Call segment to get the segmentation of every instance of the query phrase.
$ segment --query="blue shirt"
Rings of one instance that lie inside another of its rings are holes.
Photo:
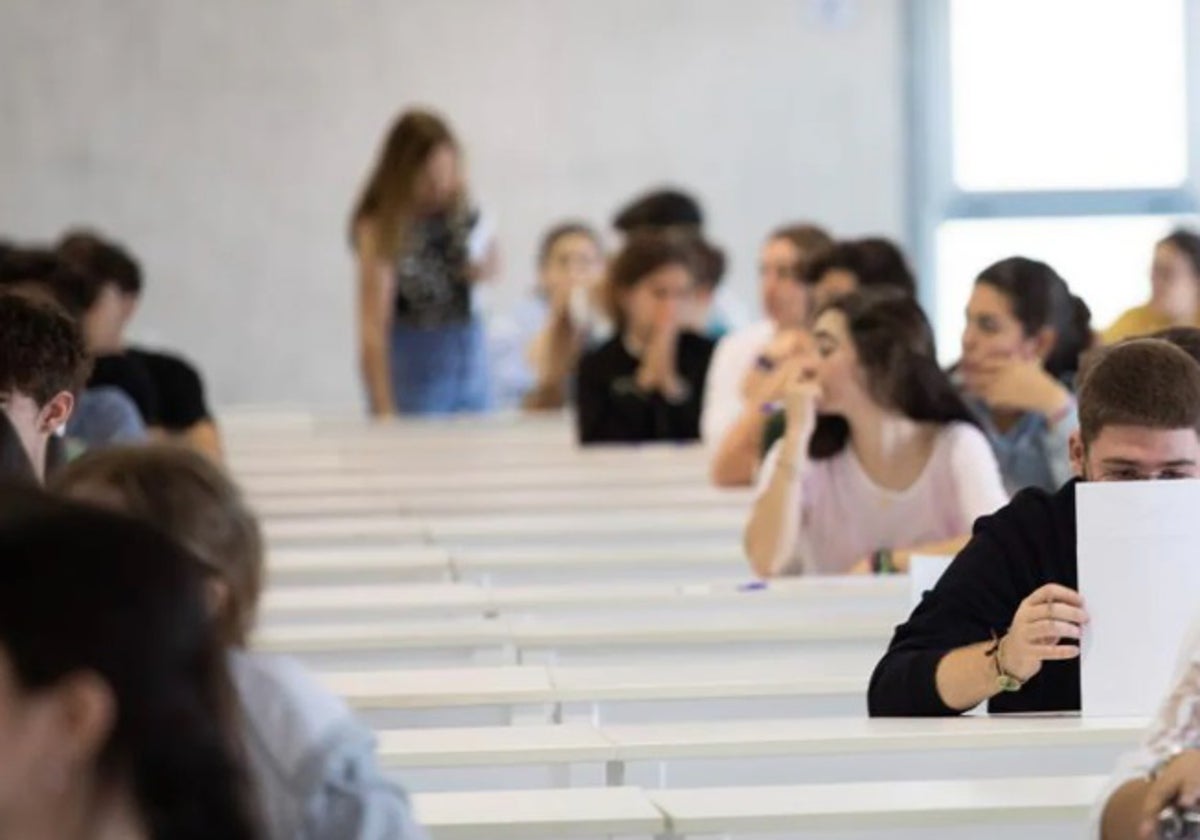
[[[1078,425],[1077,407],[1073,398],[1068,412],[1052,425],[1040,413],[1030,412],[1022,414],[1014,425],[1004,432],[1000,432],[993,421],[991,411],[981,400],[964,394],[964,398],[988,439],[1000,467],[1006,490],[1012,495],[1027,487],[1036,487],[1053,494],[1073,477],[1069,452],[1069,437]]]

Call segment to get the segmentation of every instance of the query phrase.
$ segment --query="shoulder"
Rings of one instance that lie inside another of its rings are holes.
[[[1103,333],[1103,338],[1106,343],[1112,343],[1136,335],[1152,331],[1156,328],[1158,319],[1149,305],[1143,304],[1124,311]]]
[[[711,357],[717,342],[691,331],[685,331],[680,334],[679,343],[680,351],[687,355]]]
[[[1007,504],[991,515],[982,517],[977,522],[975,528],[976,534],[987,533],[1001,536],[1042,538],[1054,533],[1069,535],[1069,541],[1073,543],[1075,526],[1075,481],[1071,481],[1058,491],[1051,493],[1036,487],[1030,487],[1022,490]]]
[[[199,382],[201,378],[196,367],[184,358],[174,354],[140,348],[130,348],[126,353],[132,357],[138,359],[157,377],[162,377]]]
[[[620,363],[622,359],[628,355],[623,346],[620,337],[616,336],[596,346],[586,349],[581,356],[579,364],[580,374],[596,373]]]
[[[716,346],[716,359],[729,360],[733,364],[749,365],[750,361],[769,343],[774,332],[774,325],[768,321],[762,321],[741,328],[722,337]]]
[[[334,730],[354,720],[351,712],[343,701],[315,680],[299,662],[286,657],[243,651],[230,653],[229,666],[246,723],[268,751],[282,758],[287,766],[296,766]]]
[[[938,433],[938,446],[952,460],[981,458],[986,461],[994,458],[991,444],[983,431],[973,424],[960,421],[954,421],[944,425]]]

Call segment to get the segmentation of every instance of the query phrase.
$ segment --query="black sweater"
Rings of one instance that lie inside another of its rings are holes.
[[[647,393],[638,389],[634,378],[641,362],[627,350],[620,335],[587,353],[580,359],[576,394],[578,415],[578,434],[581,443],[632,443],[650,441],[690,441],[699,439],[699,424],[705,380],[714,345],[712,341],[690,332],[679,335],[676,360],[677,370],[689,389],[686,398],[678,403],[669,402],[659,392]]]
[[[959,714],[942,702],[936,687],[936,668],[949,651],[1005,634],[1020,603],[1042,585],[1053,583],[1077,589],[1075,481],[1052,495],[1037,489],[1023,490],[1004,509],[977,521],[972,539],[906,622],[897,629],[887,653],[877,666],[870,682],[868,701],[871,716],[931,716]],[[1041,671],[1018,692],[997,695],[989,701],[988,710],[994,713],[1068,711],[1080,709],[1080,667],[1077,660],[1045,662]]]

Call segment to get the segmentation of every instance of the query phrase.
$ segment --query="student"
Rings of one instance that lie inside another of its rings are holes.
[[[614,228],[626,238],[637,234],[656,233],[678,236],[694,249],[693,260],[696,267],[696,286],[685,316],[685,325],[691,330],[715,341],[744,324],[745,320],[736,301],[721,293],[727,262],[724,251],[706,239],[704,227],[705,219],[701,204],[690,193],[668,188],[652,190],[632,200],[618,212],[613,221]]]
[[[489,406],[490,389],[484,328],[472,313],[472,287],[496,274],[498,256],[485,218],[469,202],[461,149],[446,123],[430,111],[413,110],[403,113],[393,125],[353,211],[351,225],[359,277],[359,324],[362,366],[371,413],[382,418],[395,414],[438,414],[485,411]]]
[[[0,412],[0,485],[7,485],[27,483],[36,485],[38,478],[23,442],[5,413]]]
[[[787,430],[764,464],[764,480],[745,532],[746,548],[753,570],[762,577],[799,573],[839,574],[854,571],[907,571],[910,553],[965,538],[976,518],[994,511],[1006,501],[997,466],[988,444],[944,372],[938,366],[931,328],[913,297],[887,289],[837,297],[819,313],[814,328],[817,349],[816,380],[796,383],[786,393]]]
[[[1179,228],[1156,244],[1151,274],[1151,298],[1147,303],[1126,311],[1102,334],[1105,343],[1114,343],[1124,338],[1148,335],[1173,326],[1200,326],[1200,234]]]
[[[821,308],[836,298],[868,287],[887,287],[896,289],[911,296],[916,294],[915,279],[900,248],[889,240],[877,237],[837,242],[809,265],[806,278],[812,289],[813,301],[816,308]]]
[[[799,377],[799,367],[811,357],[813,349],[808,331],[811,313],[811,293],[804,281],[807,265],[816,255],[833,245],[826,231],[813,225],[795,224],[774,230],[761,249],[759,271],[764,320],[732,333],[717,344],[705,386],[702,438],[715,449],[710,472],[714,483],[721,487],[748,486],[753,480],[760,459],[763,431],[770,415],[766,407],[781,401],[786,385]]]
[[[78,326],[57,304],[10,292],[0,294],[0,408],[16,431],[40,480],[45,478],[49,441],[65,427],[75,405],[74,395],[86,377],[89,364]]]
[[[425,835],[413,822],[412,810],[404,792],[384,778],[376,761],[373,736],[340,700],[316,683],[301,665],[291,660],[245,649],[256,618],[265,560],[258,525],[238,490],[213,462],[186,448],[160,445],[136,448],[114,448],[83,456],[65,469],[53,486],[67,497],[109,506],[155,525],[189,549],[201,563],[208,579],[215,628],[228,653],[242,719],[246,753],[268,837],[289,840],[302,837],[317,840],[417,840]]]
[[[88,277],[68,266],[53,252],[34,249],[11,249],[0,257],[0,289],[17,292],[59,304],[76,323],[82,325],[89,306],[94,301],[95,285]],[[109,385],[83,388],[75,394],[75,405],[66,426],[66,436],[88,448],[114,444],[139,442],[146,438],[146,428],[132,399],[121,389]]]
[[[610,266],[608,280],[611,308],[619,334],[601,346],[585,353],[580,361],[576,386],[579,441],[584,444],[665,440],[686,441],[698,439],[703,385],[714,343],[685,329],[682,322],[696,280],[692,251],[676,237],[643,233],[632,238]]]
[[[538,251],[537,265],[539,273],[537,295],[515,308],[506,325],[496,328],[496,332],[508,334],[492,352],[508,361],[495,364],[501,405],[517,405],[533,411],[560,409],[568,403],[570,380],[584,346],[590,341],[597,324],[597,303],[602,292],[605,263],[604,248],[597,232],[585,223],[569,221],[554,226],[544,235]]]
[[[150,396],[141,395],[141,404],[156,432],[169,437],[178,438],[218,461],[222,458],[221,438],[206,399],[204,383],[198,369],[180,356],[130,345],[127,335],[130,323],[140,303],[143,286],[142,272],[138,263],[125,249],[91,231],[75,230],[67,233],[57,246],[57,251],[68,263],[92,277],[99,287],[84,321],[91,325],[92,342],[98,355],[92,387],[106,385],[153,391]]]
[[[1090,312],[1048,264],[1015,256],[988,267],[978,276],[966,310],[967,323],[962,338],[962,358],[955,372],[967,402],[992,445],[1010,495],[1030,485],[1052,493],[1071,477],[1069,440],[1078,423],[1075,401],[1071,389],[1081,354],[1091,340]]]
[[[9,489],[0,492],[0,689],[0,740],[4,745],[0,774],[0,837],[46,840],[206,840],[212,838],[251,840],[259,836],[250,816],[245,776],[231,741],[228,675],[204,611],[201,580],[193,558],[149,526],[107,513],[51,500],[34,491]]]
[[[871,680],[868,701],[873,716],[956,715],[987,701],[991,712],[1042,712],[1079,710],[1080,694],[1077,642],[1089,618],[1077,591],[1075,504],[1075,480],[1053,494],[1034,487],[1024,491],[997,514],[978,521],[973,538],[904,625],[900,626]],[[1200,477],[1200,366],[1181,349],[1159,339],[1128,341],[1098,352],[1083,374],[1079,394],[1080,427],[1071,440],[1072,465],[1079,480],[1100,482]]]

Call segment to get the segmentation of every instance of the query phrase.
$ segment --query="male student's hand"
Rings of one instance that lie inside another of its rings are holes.
[[[1159,814],[1168,806],[1175,805],[1185,809],[1195,808],[1200,802],[1200,751],[1190,750],[1181,753],[1164,766],[1147,789],[1143,807],[1143,820],[1140,831],[1140,837],[1151,840],[1157,836],[1157,822]]]
[[[1008,673],[1024,682],[1039,673],[1044,662],[1073,659],[1079,657],[1079,646],[1070,644],[1062,644],[1063,640],[1079,640],[1089,619],[1082,596],[1067,587],[1056,584],[1047,584],[1034,592],[1021,603],[1003,640],[1000,652],[1003,666]]]
[[[990,408],[1003,410],[1036,412],[1048,417],[1057,416],[1069,406],[1071,398],[1070,392],[1046,371],[1039,360],[998,359],[980,364],[974,375],[979,396]]]

